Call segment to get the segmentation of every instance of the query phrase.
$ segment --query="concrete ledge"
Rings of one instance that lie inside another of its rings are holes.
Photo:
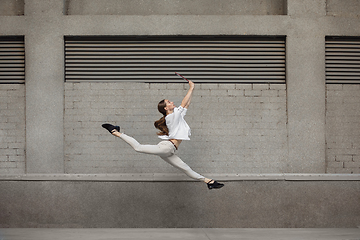
[[[130,173],[126,174],[10,174],[0,175],[0,181],[78,181],[113,182],[187,182],[196,181],[181,174],[165,174],[157,173],[151,174]],[[284,174],[208,174],[215,179],[219,181],[360,181],[360,174],[289,174]]]
[[[57,229],[59,228],[10,228],[12,229],[4,228],[0,231],[6,239],[21,240],[19,239],[36,240],[63,239],[65,235],[68,240],[83,238],[88,240],[109,239],[150,239],[158,240],[179,239],[185,240],[196,239],[201,239],[216,240],[221,239],[225,240],[246,239],[271,240],[285,239],[330,240],[353,239],[359,239],[360,229],[356,228],[298,228],[294,229],[276,228],[191,228],[141,228],[131,229],[127,228],[123,229],[115,228],[88,228],[82,229],[66,228]]]

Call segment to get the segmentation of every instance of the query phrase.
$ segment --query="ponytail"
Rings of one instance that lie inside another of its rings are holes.
[[[154,123],[155,128],[159,129],[161,131],[156,134],[158,135],[169,135],[169,131],[166,125],[166,122],[165,117],[167,116],[163,116],[163,117],[156,121]]]
[[[155,128],[156,128],[160,130],[161,131],[156,134],[160,135],[169,135],[169,131],[167,127],[165,118],[166,116],[166,112],[165,108],[166,106],[165,99],[161,101],[160,101],[158,105],[158,111],[163,114],[163,117],[156,121],[154,123]]]

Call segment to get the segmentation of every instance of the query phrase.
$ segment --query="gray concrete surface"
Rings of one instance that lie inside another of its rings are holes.
[[[24,15],[24,0],[1,0],[0,3],[0,16],[17,16]]]
[[[230,229],[226,228],[220,229],[212,229],[208,228],[204,229],[131,229],[18,229],[0,229],[0,239],[3,240],[83,240],[128,240],[132,239],[141,240],[169,240],[173,239],[190,240],[248,240],[252,239],[261,240],[345,240],[356,240],[360,239],[360,229],[356,228],[338,229],[318,229],[314,228],[310,229]]]
[[[28,18],[27,27],[32,30],[26,34],[25,41],[26,68],[25,72],[26,78],[25,90],[26,94],[25,100],[26,104],[26,171],[30,173],[36,172],[49,173],[49,172],[60,173],[64,172],[63,161],[64,157],[63,148],[63,113],[64,109],[63,94],[64,90],[63,77],[64,58],[63,51],[63,34],[59,31],[54,31],[54,27],[58,29],[58,17],[62,16],[63,5],[62,1],[31,1],[27,1],[25,5],[25,14]]]
[[[66,13],[70,15],[281,15],[286,13],[285,0],[254,0],[250,1],[246,0],[229,0],[225,1],[211,0],[143,0],[134,0],[130,1],[124,0],[104,0],[100,1],[94,0],[66,0]]]
[[[225,187],[219,190],[208,190],[205,184],[200,182],[140,182],[129,182],[83,181],[0,181],[0,228],[30,228],[34,227],[53,228],[315,228],[356,228],[360,222],[360,192],[355,190],[360,189],[360,181],[225,181]]]

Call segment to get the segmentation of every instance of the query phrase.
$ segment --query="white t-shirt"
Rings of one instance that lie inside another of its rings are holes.
[[[190,140],[191,132],[189,125],[188,125],[184,119],[185,115],[186,115],[187,109],[180,106],[176,108],[174,108],[174,112],[170,114],[165,117],[166,123],[167,126],[169,131],[169,135],[160,135],[159,138],[166,140],[172,139],[183,140]]]

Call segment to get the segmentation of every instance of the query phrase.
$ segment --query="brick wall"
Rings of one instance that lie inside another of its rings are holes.
[[[192,130],[191,141],[185,141],[181,144],[178,155],[196,171],[200,173],[281,173],[287,158],[286,93],[286,85],[268,84],[197,84],[191,105],[187,114],[186,119]],[[157,111],[157,105],[159,101],[165,98],[173,100],[178,106],[187,91],[187,84],[112,83],[65,83],[65,168],[67,173],[178,173],[178,171],[156,156],[135,153],[133,149],[120,139],[112,136],[100,126],[103,122],[108,122],[120,125],[123,132],[133,137],[143,144],[157,144],[160,140],[156,135],[156,130],[153,126],[153,122],[162,116]]]
[[[18,84],[1,84],[0,87],[0,174],[16,174],[25,172],[25,86]]]
[[[345,85],[337,84],[335,85],[327,85],[326,124],[326,140],[327,152],[326,160],[328,173],[360,173],[360,131],[359,133],[360,125],[360,85]]]

